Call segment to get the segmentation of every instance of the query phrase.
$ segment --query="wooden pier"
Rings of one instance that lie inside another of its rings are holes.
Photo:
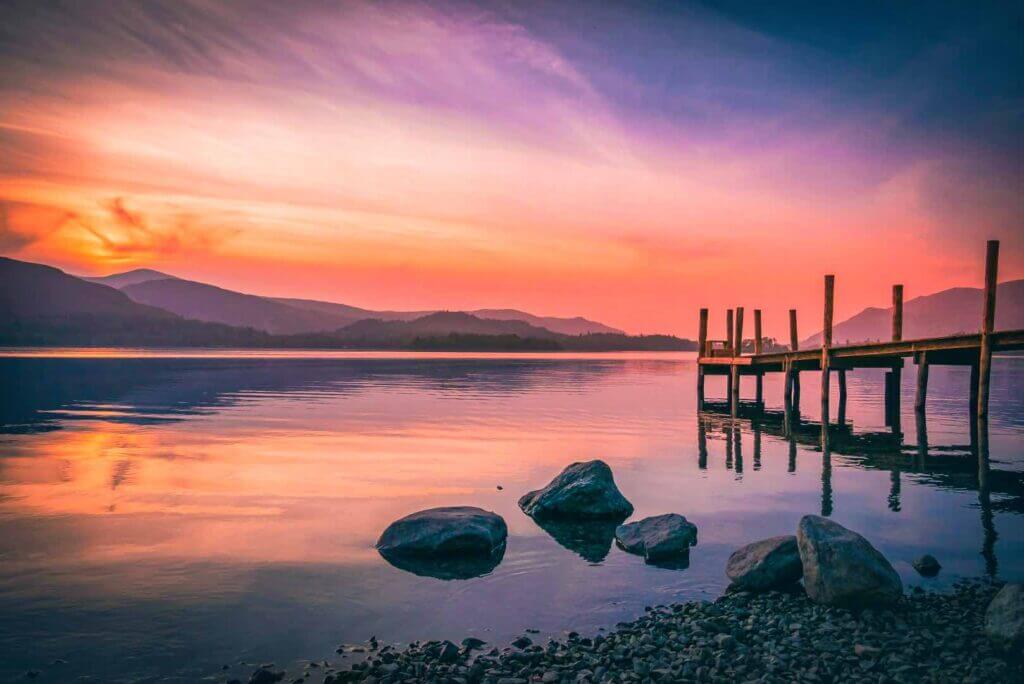
[[[799,349],[796,310],[789,310],[790,344],[788,351],[762,353],[761,310],[754,310],[753,354],[743,355],[744,308],[727,311],[727,335],[725,341],[708,339],[708,309],[700,310],[697,389],[699,411],[705,408],[704,388],[706,375],[724,375],[728,378],[726,395],[730,414],[737,417],[740,403],[740,377],[752,374],[756,379],[755,406],[763,407],[762,380],[764,373],[784,372],[784,423],[789,426],[794,409],[799,412],[801,371],[821,372],[821,419],[823,445],[827,441],[830,416],[830,382],[833,372],[837,375],[839,395],[839,421],[844,423],[846,402],[846,372],[860,368],[887,368],[885,387],[886,424],[899,433],[900,409],[900,386],[904,359],[911,358],[918,367],[915,410],[923,416],[926,408],[929,365],[970,365],[971,379],[969,410],[973,418],[983,422],[987,418],[992,353],[1024,349],[1024,330],[994,331],[999,242],[994,240],[987,243],[983,308],[979,316],[980,330],[976,333],[908,340],[903,340],[903,285],[893,286],[892,331],[890,341],[833,346],[832,338],[835,277],[827,274],[824,280],[824,309],[821,348]]]

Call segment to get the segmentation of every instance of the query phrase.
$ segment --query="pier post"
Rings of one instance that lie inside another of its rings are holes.
[[[734,329],[733,316],[734,314],[733,309],[728,309],[726,314],[727,334],[726,351],[731,355],[733,352],[733,341]],[[731,366],[726,376],[726,402],[730,404],[733,392],[733,376]]]
[[[800,398],[800,384],[798,367],[795,363],[791,363],[790,368],[790,372],[792,375],[792,405],[799,414]],[[789,309],[790,335],[790,348],[793,353],[799,350],[799,346],[797,322],[797,309]]]
[[[840,425],[845,424],[846,420],[847,390],[847,378],[845,369],[837,370],[839,393],[839,397],[837,421]]]
[[[979,420],[987,419],[990,388],[991,360],[992,349],[991,334],[994,328],[996,300],[999,240],[988,240],[987,245],[985,272],[985,280],[980,348],[977,399],[977,416]]]
[[[763,352],[762,335],[762,313],[760,309],[754,309],[754,354],[759,355]],[[755,400],[756,404],[759,410],[763,404],[763,373],[757,372],[755,376],[756,383]]]
[[[704,369],[700,362],[704,355],[707,341],[708,323],[708,308],[701,308],[699,315],[699,328],[697,358],[697,397],[698,411],[704,411],[705,387],[705,378]]]
[[[791,360],[787,358],[783,363],[784,381],[784,402],[783,431],[786,436],[790,435],[791,431],[792,415],[793,373]]]
[[[732,379],[731,384],[730,410],[731,416],[736,417],[738,414],[740,398],[740,370],[739,365],[734,363],[730,369]],[[737,357],[741,356],[742,348],[744,311],[743,307],[736,307],[734,345],[733,356]]]
[[[903,359],[899,359],[899,366],[894,365],[891,371],[890,390],[886,395],[886,404],[885,409],[887,417],[886,425],[896,426],[899,422]],[[892,330],[891,335],[892,341],[897,342],[902,341],[903,325],[903,285],[897,284],[892,287]]]
[[[834,304],[834,275],[825,275],[824,288],[824,308],[821,357],[821,409],[822,437],[823,441],[827,441],[827,432],[830,415],[829,409],[830,389],[830,356],[829,352],[832,342],[832,331]]]
[[[926,402],[929,373],[929,363],[927,357],[927,352],[919,352],[917,360],[917,364],[918,368],[917,375],[915,403],[915,412],[924,414],[926,407]]]

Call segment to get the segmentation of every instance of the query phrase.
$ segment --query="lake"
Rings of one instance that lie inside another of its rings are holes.
[[[69,681],[86,674],[103,681],[190,681],[227,674],[246,680],[253,664],[336,658],[338,644],[474,636],[501,646],[529,628],[546,635],[595,632],[642,613],[646,605],[718,597],[728,583],[723,568],[732,549],[761,537],[793,533],[800,515],[822,513],[864,534],[891,560],[907,585],[946,588],[958,577],[992,576],[1020,582],[1024,572],[1024,358],[995,359],[987,456],[973,445],[967,411],[968,369],[935,366],[931,371],[925,440],[913,413],[914,367],[903,372],[901,435],[884,424],[881,371],[851,372],[845,426],[836,428],[827,454],[818,445],[817,374],[802,374],[804,426],[789,440],[780,431],[781,375],[765,377],[766,413],[736,420],[697,411],[693,354],[536,355],[235,353],[128,353],[110,350],[54,356],[8,354],[0,363],[0,680],[40,670],[39,681]],[[573,460],[604,459],[639,517],[678,511],[700,528],[687,567],[654,567],[614,547],[609,529],[542,529],[516,507],[521,494],[544,485]],[[393,567],[378,555],[373,544],[390,521],[425,507],[465,504],[496,511],[508,521],[509,539],[502,562],[484,576],[449,580]],[[920,578],[909,562],[927,551],[944,565],[937,579]],[[724,379],[708,378],[708,398],[724,396]],[[753,395],[753,380],[744,379],[744,398]]]

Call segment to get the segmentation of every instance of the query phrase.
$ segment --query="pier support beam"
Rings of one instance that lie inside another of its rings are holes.
[[[900,404],[902,380],[902,359],[898,367],[894,366],[891,372],[891,385],[886,408],[887,414],[886,424],[898,429],[901,410]],[[902,341],[903,323],[903,284],[894,284],[892,290],[892,341],[897,342]]]
[[[926,403],[929,374],[929,364],[926,352],[921,352],[918,356],[918,365],[915,402],[915,412],[923,414],[926,409]]]
[[[734,313],[732,309],[728,309],[726,314],[727,334],[726,350],[731,354],[733,347],[734,323],[733,321]],[[726,375],[726,402],[731,404],[733,392],[734,375],[731,370]]]
[[[740,397],[740,374],[738,365],[733,365],[730,370],[732,380],[731,385],[730,408],[730,414],[734,417],[738,416]],[[737,307],[736,311],[733,356],[737,357],[741,356],[743,333],[743,325],[744,311],[743,307]]]
[[[845,424],[846,420],[847,390],[847,378],[845,369],[837,370],[839,393],[839,398],[837,422],[841,425]]]
[[[799,415],[800,397],[800,387],[799,372],[794,365],[791,364],[790,369],[792,383],[791,402],[796,414]],[[790,347],[791,351],[795,352],[799,350],[799,344],[797,322],[797,309],[789,309],[790,335]]]
[[[834,275],[825,275],[824,286],[824,308],[822,342],[821,375],[821,416],[823,449],[827,443],[828,435],[828,426],[830,418],[829,404],[830,398],[830,349],[832,342],[832,336],[834,301]]]
[[[992,347],[991,334],[994,328],[997,284],[999,241],[991,240],[987,242],[982,324],[980,345],[977,402],[977,414],[978,420],[987,420],[989,399]]]
[[[704,411],[705,393],[705,375],[703,366],[700,363],[700,359],[705,355],[706,350],[708,327],[708,309],[702,308],[699,315],[699,328],[697,358],[698,358],[697,369],[697,405],[698,411]]]
[[[754,354],[759,355],[763,352],[762,337],[762,313],[760,309],[754,309]],[[758,372],[755,377],[756,381],[755,398],[755,402],[759,411],[763,406],[763,372]]]

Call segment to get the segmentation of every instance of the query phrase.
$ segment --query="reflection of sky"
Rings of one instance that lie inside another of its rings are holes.
[[[694,331],[677,312],[729,306],[756,291],[761,308],[817,310],[820,271],[839,275],[838,318],[887,301],[889,283],[903,278],[909,295],[980,282],[982,239],[1002,238],[1004,277],[1021,277],[1021,51],[1018,8],[944,3],[759,9],[755,3],[630,3],[628,7],[550,3],[393,3],[253,2],[238,4],[157,1],[94,6],[7,2],[0,10],[0,251],[92,274],[144,265],[261,294],[334,298],[376,308],[465,308],[515,306],[552,314],[587,315],[633,331]],[[783,336],[785,320],[768,317],[766,331]],[[778,269],[780,263],[813,264],[816,268]]]
[[[171,651],[202,662],[330,656],[338,639],[356,641],[374,634],[386,641],[477,634],[488,640],[506,640],[528,626],[551,632],[608,626],[657,602],[718,595],[724,585],[724,562],[731,549],[755,538],[792,531],[801,515],[822,509],[823,455],[812,445],[800,445],[790,473],[790,444],[764,430],[758,453],[747,422],[728,441],[724,426],[709,426],[707,469],[700,469],[691,361],[465,361],[441,364],[418,361],[3,361],[5,378],[32,364],[39,375],[38,396],[59,383],[62,406],[44,405],[43,423],[24,423],[28,405],[10,414],[24,421],[0,438],[0,623],[0,650],[15,654],[18,668],[73,652],[85,669],[97,667],[73,632],[103,633],[105,654],[142,654],[141,669],[157,661],[152,642],[126,632],[152,626],[152,640],[173,633]],[[964,452],[915,466],[912,411],[905,414],[905,472],[897,476],[898,512],[891,508],[893,455],[832,454],[830,483],[834,519],[864,532],[893,560],[906,581],[919,582],[907,562],[920,553],[933,552],[945,566],[936,584],[985,572],[983,521],[971,457]],[[684,514],[701,529],[687,570],[654,569],[614,548],[598,567],[558,544],[516,508],[519,495],[543,484],[570,461],[597,457],[607,460],[639,517],[673,511]],[[371,547],[382,529],[395,518],[428,506],[470,504],[497,511],[509,524],[510,538],[504,560],[490,576],[463,582],[444,582],[412,575],[387,565]],[[1021,496],[1020,405],[1007,389],[1021,371],[1015,361],[998,360],[994,374],[991,474],[998,574],[1007,579],[1024,577],[1024,528],[1017,503]],[[968,443],[958,371],[936,367],[930,385],[929,441],[938,447]],[[868,372],[851,374],[848,416],[858,430],[883,429],[877,383]],[[29,624],[42,624],[42,636],[29,647],[17,638]],[[776,377],[764,383],[768,402],[782,395]],[[817,396],[808,372],[803,394]],[[135,411],[166,419],[138,421]],[[107,379],[100,391],[93,376]]]

